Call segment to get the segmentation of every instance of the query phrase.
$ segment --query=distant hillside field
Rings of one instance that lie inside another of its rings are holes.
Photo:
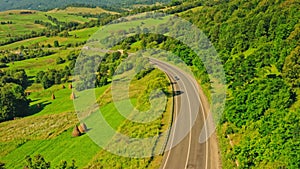
[[[64,22],[74,22],[81,23],[81,24],[89,21],[93,19],[91,18],[85,18],[81,16],[77,16],[72,14],[71,10],[75,10],[78,8],[68,8],[64,10],[59,10],[59,12],[53,12],[54,10],[48,12],[44,12],[32,10],[13,10],[2,12],[0,12],[0,21],[3,22],[12,22],[9,24],[1,24],[0,27],[0,33],[1,41],[4,41],[9,39],[12,38],[32,33],[33,31],[38,32],[39,32],[47,28],[43,25],[34,23],[37,20],[41,20],[47,23],[54,25],[55,23],[51,22],[47,17],[50,16],[55,18],[59,21]],[[104,12],[104,10],[100,8],[96,8],[94,9],[89,9],[94,11],[94,13],[98,12],[99,13]],[[77,9],[82,9],[83,13],[85,11],[89,11],[88,8],[79,8]]]
[[[48,11],[48,13],[65,13],[70,14],[83,13],[94,14],[107,13],[118,14],[115,12],[109,11],[98,7],[94,8],[80,7],[68,7],[64,9],[58,9],[58,8]]]
[[[39,0],[21,0],[23,1],[15,0],[5,0],[1,1],[0,10],[1,11],[9,10],[14,9],[23,9],[42,10],[51,9],[69,5],[74,4],[83,4],[91,6],[122,6],[126,7],[131,6],[137,4],[145,4],[149,5],[157,3],[167,3],[172,1],[170,0],[160,0],[156,1],[150,0],[116,0],[112,1],[108,0],[99,0],[101,1],[93,0],[88,0],[84,1],[78,0],[59,0],[55,1]]]

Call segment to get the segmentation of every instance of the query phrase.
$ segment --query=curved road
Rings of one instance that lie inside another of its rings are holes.
[[[156,59],[150,58],[151,62],[164,72],[168,74],[173,85],[174,95],[174,113],[172,127],[166,149],[167,150],[164,155],[164,159],[160,169],[215,169],[220,168],[217,142],[214,135],[208,139],[205,143],[199,144],[199,138],[201,130],[204,126],[204,122],[207,116],[207,112],[209,112],[209,106],[202,91],[200,91],[197,83],[191,76],[174,66]]]

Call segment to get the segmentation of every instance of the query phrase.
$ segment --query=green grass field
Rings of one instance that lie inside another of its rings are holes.
[[[4,158],[0,159],[5,162],[7,168],[22,168],[26,164],[24,160],[27,155],[34,155],[41,154],[47,161],[51,161],[52,166],[54,167],[59,164],[63,160],[71,163],[72,159],[76,161],[76,165],[80,168],[83,168],[93,157],[100,149],[88,136],[89,135],[84,135],[80,137],[73,138],[70,133],[72,132],[72,128],[70,128],[57,137],[52,139],[40,140],[32,140],[27,142],[8,154]]]
[[[10,44],[4,46],[0,46],[0,50],[8,50],[8,49],[12,50],[17,48],[21,46],[28,47],[32,47],[38,44],[40,46],[45,45],[45,46],[49,44],[53,46],[55,40],[57,40],[59,42],[60,46],[65,46],[68,44],[74,44],[78,42],[83,42],[85,41],[97,31],[100,29],[98,27],[94,27],[92,28],[88,28],[79,30],[71,31],[69,33],[70,37],[58,37],[60,36],[52,37],[48,37],[42,36],[44,37],[38,37],[24,40],[20,41]],[[56,49],[51,48],[50,49],[54,50]]]
[[[46,160],[51,161],[51,163],[57,165],[63,160],[70,162],[75,159],[76,165],[80,168],[82,168],[88,164],[99,151],[100,147],[93,142],[87,134],[80,137],[74,138],[71,137],[71,133],[74,126],[66,130],[56,137],[49,139],[36,139],[28,141],[24,144],[21,139],[20,141],[2,142],[0,144],[3,149],[10,152],[4,156],[0,159],[6,163],[6,168],[22,168],[25,164],[24,162],[25,156],[30,155],[34,156],[35,155],[40,154],[44,156]],[[104,116],[110,124],[113,127],[117,129],[123,120],[124,122],[124,117],[115,113],[117,112],[112,103],[102,107],[101,111]],[[36,114],[34,118],[37,119],[39,116],[51,113],[55,113],[49,109],[48,112],[43,114],[42,112]],[[52,103],[50,107],[55,108],[59,106]],[[104,86],[106,87],[100,88],[103,90],[109,86]],[[9,148],[14,149],[9,151]],[[69,109],[71,109],[71,105]]]
[[[43,12],[33,11],[31,11],[35,13],[33,14],[20,14],[20,11],[8,11],[4,12],[0,12],[0,20],[3,21],[12,21],[13,23],[14,24],[0,25],[0,34],[1,40],[5,40],[10,38],[9,35],[12,37],[16,36],[30,33],[33,31],[39,31],[45,28],[45,27],[34,23],[35,20],[47,20],[47,19]]]
[[[39,112],[33,116],[36,116],[48,114],[51,114],[67,112],[74,112],[74,109],[73,100],[69,99],[72,92],[72,89],[68,89],[68,84],[62,84],[61,85],[57,85],[50,88],[46,90],[43,90],[38,92],[34,92],[28,97],[34,101],[32,102],[31,103],[32,107],[36,107],[39,103],[41,106],[45,105],[42,110],[38,111]],[[110,86],[103,86],[105,87],[97,88],[95,90],[96,96],[99,96],[98,97],[104,93],[104,91]],[[51,97],[53,93],[55,96],[55,100],[51,100],[53,99]],[[62,85],[67,88],[63,89],[62,90]],[[59,107],[59,109],[56,108]]]
[[[26,72],[28,76],[36,76],[36,74],[40,71],[45,71],[48,69],[63,69],[64,67],[67,63],[57,65],[56,62],[56,58],[59,57],[66,55],[70,52],[68,51],[60,51],[60,52],[49,56],[38,58],[29,59],[8,64],[9,67],[5,69],[24,69]]]
[[[113,128],[119,132],[127,136],[135,138],[145,138],[152,137],[158,134],[167,131],[170,124],[171,116],[171,106],[166,106],[163,115],[159,117],[155,120],[149,123],[145,124],[140,123],[136,123],[124,118],[123,116],[119,114],[115,107],[113,103],[110,103],[100,109],[107,123]],[[146,167],[151,168],[158,168],[161,163],[162,158],[163,157],[159,155],[152,158],[132,158],[124,157],[110,153],[102,149],[89,164],[89,168],[116,168],[139,168],[141,169]],[[154,83],[162,79],[158,78],[161,76],[166,78],[164,74],[158,70],[155,70],[149,74],[139,81],[133,79],[130,89],[131,93],[128,95],[132,98],[131,102],[134,106],[139,107],[146,106],[145,101],[142,97],[138,97],[148,88],[144,84],[148,82],[150,83]],[[101,144],[108,145],[108,150],[110,146],[114,147],[120,144],[122,145],[124,140],[119,140],[115,135],[111,135],[106,133],[102,134],[96,133],[96,129],[100,129],[109,130],[109,127],[106,129],[105,123],[97,114],[93,114],[85,120],[86,124],[92,124],[95,129],[94,131],[92,130],[90,134],[94,139],[98,140],[98,143]],[[153,151],[160,151],[160,149],[164,144],[166,140],[166,135],[158,138],[156,147],[153,147]],[[111,101],[107,98],[111,96],[102,96],[101,98],[105,101],[100,104],[104,104]],[[168,99],[167,105],[172,105],[172,99]],[[132,151],[123,147],[121,151]],[[171,92],[170,85],[167,90]],[[148,149],[152,149],[151,145],[149,145]],[[107,93],[103,95],[110,95]],[[127,115],[131,116],[131,113]],[[148,109],[148,107],[144,109]]]
[[[68,83],[59,85],[55,85],[45,90],[41,84],[33,83],[28,87],[26,91],[30,92],[29,99],[31,99],[30,108],[32,115],[16,120],[0,123],[0,161],[6,163],[5,168],[22,168],[25,164],[25,156],[29,155],[33,157],[34,155],[41,154],[46,160],[51,162],[51,166],[55,168],[63,159],[69,163],[74,159],[79,168],[95,166],[99,167],[112,168],[119,166],[126,168],[143,168],[147,165],[151,168],[156,168],[161,164],[162,156],[157,156],[153,158],[135,159],[137,158],[126,158],[115,155],[105,151],[95,144],[87,134],[73,139],[71,135],[74,125],[80,123],[74,111],[73,101],[70,97],[72,90],[68,88]],[[36,74],[40,71],[47,71],[47,69],[62,69],[70,63],[56,64],[56,58],[61,57],[65,59],[70,52],[75,49],[79,50],[82,46],[75,48],[65,48],[66,44],[86,41],[92,35],[100,29],[97,27],[78,30],[68,32],[71,37],[41,37],[33,38],[17,42],[4,46],[0,46],[0,50],[11,50],[13,53],[18,47],[23,46],[31,48],[37,44],[40,46],[49,44],[53,45],[55,40],[59,40],[60,48],[43,48],[47,50],[55,51],[57,53],[44,57],[29,59],[7,64],[9,67],[3,69],[24,69],[31,80],[35,80]],[[171,113],[171,107],[167,105],[164,115],[146,126],[135,123],[130,123],[126,118],[119,114],[111,98],[111,87],[109,85],[95,89],[97,101],[100,105],[100,110],[105,119],[112,128],[127,135],[132,136],[147,137],[167,130]],[[139,96],[148,94],[144,92],[147,88],[147,83],[154,83],[158,81],[157,77],[167,78],[160,70],[154,70],[144,78],[132,81],[130,87],[130,99],[132,104],[140,109],[148,109],[148,104],[144,97]],[[28,33],[24,28],[18,25],[31,25],[33,30],[37,30],[43,29],[32,23],[37,19],[42,20],[47,20],[44,12],[19,16],[19,11],[11,11],[12,14],[4,13],[0,13],[0,20],[12,20],[14,24],[10,25],[0,25],[0,32],[7,34],[8,26],[15,26],[22,31],[18,32],[17,29],[12,31],[15,36]],[[47,15],[55,16],[62,21],[73,21],[86,22],[73,14],[71,18],[67,13],[75,9],[66,9],[68,10],[58,12],[48,11]],[[86,119],[87,125],[97,123],[96,112]],[[85,96],[85,92],[76,92],[76,97],[85,97],[90,100],[92,97]],[[112,25],[111,30],[118,30],[119,26],[126,27],[130,27],[124,23],[121,25]],[[149,24],[154,24],[154,20],[148,19]],[[163,144],[163,138],[160,137],[159,144]],[[91,129],[89,134],[93,134],[96,130]],[[0,37],[5,38],[6,35],[0,33]],[[140,22],[134,22],[135,26],[140,25]],[[52,100],[52,94],[55,94],[55,100]],[[171,105],[171,99],[168,99],[168,105]],[[110,139],[115,136],[112,135],[106,139]],[[106,161],[105,165],[100,164],[104,161]],[[64,90],[62,85],[66,87]]]
[[[62,10],[58,12],[51,11],[47,12],[36,11],[32,11],[31,10],[32,14],[20,14],[21,11],[31,11],[29,10],[14,10],[2,12],[0,12],[0,21],[12,21],[12,24],[10,24],[0,25],[0,36],[1,40],[6,40],[12,37],[32,33],[30,32],[34,31],[38,32],[45,28],[44,26],[37,24],[34,23],[35,20],[41,20],[54,24],[49,20],[48,20],[47,16],[51,16],[57,18],[59,22],[60,21],[67,22],[74,22],[83,23],[87,22],[91,20],[90,18],[84,18],[81,16],[72,15],[72,14],[82,12],[81,10],[85,11],[89,11],[87,7],[87,9],[83,8],[69,8],[71,9]],[[98,13],[107,12],[109,11],[94,8],[95,12],[98,11]]]
[[[107,159],[111,162],[105,165],[110,168],[116,163],[120,163],[128,158],[120,157],[107,152],[98,147],[90,138],[87,134],[77,138],[71,138],[71,132],[74,126],[78,121],[74,113],[73,101],[70,99],[71,89],[66,88],[62,90],[61,85],[56,85],[44,91],[40,86],[35,84],[31,88],[36,90],[28,97],[33,100],[31,107],[32,111],[37,113],[31,116],[13,121],[4,122],[0,124],[2,138],[0,142],[2,153],[0,153],[0,161],[4,162],[7,168],[22,168],[25,164],[25,156],[29,155],[33,156],[39,154],[43,155],[47,161],[51,161],[53,168],[63,160],[71,163],[72,159],[76,161],[76,165],[80,168],[89,165],[98,165],[99,160]],[[160,119],[148,127],[143,127],[137,124],[130,124],[117,110],[112,102],[108,102],[99,108],[107,123],[116,130],[129,135],[136,132],[144,132],[145,136],[152,131],[163,130],[167,128],[159,129],[155,129],[161,122],[167,127],[170,110],[169,107],[166,111],[166,118]],[[143,84],[150,79],[156,81],[156,77],[163,73],[157,70],[151,73],[139,81],[132,81],[131,88],[133,92],[131,102],[135,105],[141,104],[143,101],[137,99],[138,94],[147,87]],[[158,155],[154,160],[149,158],[143,159],[130,159],[131,163],[123,163],[128,167],[141,167],[153,161],[158,165],[162,157]],[[110,97],[109,89],[110,85],[99,88],[96,88],[95,92],[97,97],[101,95],[109,95],[101,97]],[[86,120],[86,125],[98,123],[100,124],[96,117],[96,112]],[[56,99],[52,101],[51,94],[55,93]],[[39,102],[41,106],[41,110],[36,106]],[[84,95],[84,92],[78,94],[80,97]],[[90,132],[89,134],[93,134],[93,128]],[[100,158],[98,154],[102,154]],[[139,127],[143,130],[138,130]],[[68,86],[68,84],[63,85]]]

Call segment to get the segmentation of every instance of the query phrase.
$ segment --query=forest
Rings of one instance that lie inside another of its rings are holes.
[[[222,58],[226,74],[228,90],[226,106],[224,114],[219,126],[219,138],[222,155],[223,168],[299,168],[300,140],[299,91],[299,81],[300,69],[299,65],[300,27],[300,4],[296,1],[258,1],[254,0],[248,1],[233,0],[226,3],[220,1],[205,5],[199,10],[184,12],[181,16],[195,24],[207,34]],[[235,145],[231,148],[227,140],[233,141]]]

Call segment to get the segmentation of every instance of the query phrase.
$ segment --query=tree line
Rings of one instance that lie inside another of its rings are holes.
[[[11,120],[16,117],[20,117],[24,116],[28,114],[29,106],[29,101],[26,97],[25,93],[24,92],[28,84],[28,78],[24,70],[21,69],[19,70],[0,71],[0,108],[1,106],[0,113],[0,122],[8,120]]]
[[[42,50],[44,49],[32,50],[25,50],[21,48],[21,51],[18,53],[6,52],[4,51],[0,52],[0,62],[4,63],[8,63],[16,61],[19,61],[27,59],[43,57],[51,55],[55,53],[55,52],[47,50],[48,51]]]
[[[46,71],[40,71],[37,73],[35,82],[37,83],[41,83],[44,89],[50,88],[52,86],[56,84],[59,84],[67,82],[72,74],[73,70],[75,66],[76,60],[78,56],[78,52],[74,51],[70,52],[66,59],[69,61],[69,64],[62,69],[57,70],[55,69],[49,69]],[[56,64],[61,64],[67,61],[65,60],[60,57],[59,56],[56,60]]]

